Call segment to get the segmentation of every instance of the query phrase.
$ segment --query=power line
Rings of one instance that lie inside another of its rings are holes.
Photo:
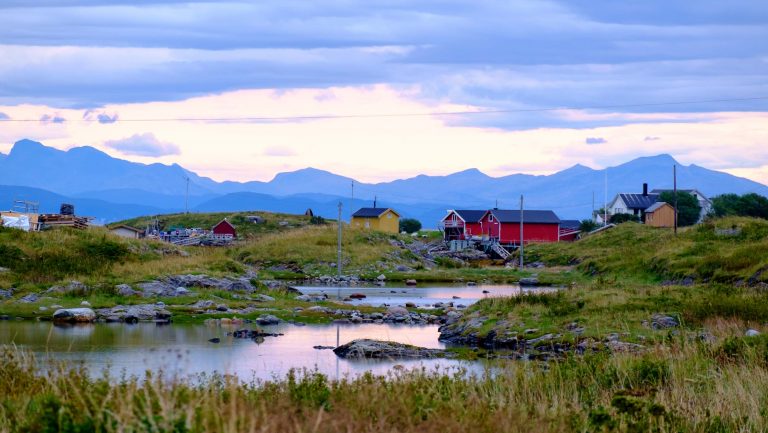
[[[621,104],[574,107],[558,107],[519,109],[462,111],[452,111],[411,113],[340,114],[273,117],[267,116],[239,117],[200,117],[156,118],[116,119],[108,123],[125,122],[241,122],[309,120],[343,119],[380,118],[413,117],[500,114],[525,113],[570,110],[593,110],[623,108],[633,108],[680,105],[725,102],[738,102],[764,100],[768,100],[768,96],[758,96],[758,97],[679,101],[635,104]],[[0,122],[47,122],[40,119],[0,119]],[[74,119],[66,122],[98,122],[98,119]]]

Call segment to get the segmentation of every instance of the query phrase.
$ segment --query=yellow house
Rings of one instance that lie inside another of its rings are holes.
[[[399,214],[390,208],[361,208],[352,215],[351,223],[352,227],[362,228],[391,233],[399,233]]]

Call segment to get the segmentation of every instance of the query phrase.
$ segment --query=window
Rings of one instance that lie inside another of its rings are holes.
[[[494,220],[493,214],[490,214],[489,217],[489,222],[493,222]]]
[[[388,219],[391,219],[392,218],[392,214],[390,213],[388,213],[387,216]]]

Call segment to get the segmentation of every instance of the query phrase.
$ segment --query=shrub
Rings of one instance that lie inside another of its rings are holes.
[[[399,226],[399,232],[413,233],[418,232],[422,227],[421,221],[411,218],[400,219]]]

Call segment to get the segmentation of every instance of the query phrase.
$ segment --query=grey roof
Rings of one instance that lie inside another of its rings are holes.
[[[560,220],[554,212],[550,210],[523,210],[523,223],[559,224]],[[520,223],[520,210],[503,210],[495,209],[490,211],[496,219],[503,223]]]
[[[581,224],[579,220],[561,220],[560,222],[560,226],[561,228],[572,229],[579,229],[580,225]]]
[[[469,223],[479,222],[487,211],[488,210],[454,210],[454,212],[458,214],[465,222],[471,222]]]
[[[656,202],[645,210],[646,213],[654,212],[663,206],[667,204],[666,202]]]
[[[364,218],[377,218],[390,208],[361,208],[352,215],[353,217]]]
[[[638,194],[621,193],[620,196],[622,200],[626,205],[628,209],[637,209],[644,210],[656,202],[658,198],[658,194],[649,193],[648,195]]]

